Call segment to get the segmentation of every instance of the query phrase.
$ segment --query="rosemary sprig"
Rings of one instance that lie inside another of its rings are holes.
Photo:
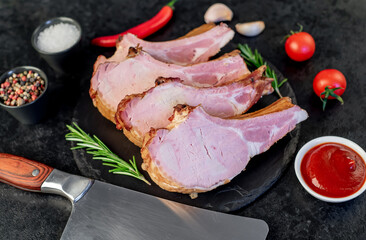
[[[273,78],[272,86],[273,88],[279,96],[281,98],[283,97],[282,96],[279,89],[287,80],[287,78],[282,80],[279,84],[278,80],[276,75],[273,69],[270,68],[266,62],[263,62],[263,59],[259,52],[255,48],[254,53],[251,49],[247,44],[241,45],[243,44],[238,44],[238,49],[241,51],[241,55],[250,68],[257,68],[263,65],[267,66],[265,74],[266,74],[266,77]]]
[[[72,150],[77,149],[81,149],[85,148],[87,153],[93,155],[93,159],[103,161],[103,165],[105,165],[114,168],[108,171],[112,173],[130,176],[141,180],[150,185],[151,185],[139,171],[136,164],[135,157],[133,156],[129,163],[120,158],[115,154],[95,135],[91,136],[83,131],[76,123],[73,123],[73,126],[69,125],[66,125],[70,132],[65,135],[66,141],[72,141],[76,142],[76,146],[71,148]]]

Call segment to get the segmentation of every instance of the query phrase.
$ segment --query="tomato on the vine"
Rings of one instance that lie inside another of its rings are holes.
[[[325,109],[326,103],[328,99],[336,99],[342,103],[343,105],[343,100],[340,96],[345,92],[346,86],[347,85],[345,76],[339,71],[335,69],[327,69],[320,71],[315,77],[313,83],[313,89],[315,93],[319,96],[323,103],[323,110]]]
[[[315,51],[315,43],[314,39],[310,34],[306,32],[302,32],[302,27],[300,24],[300,31],[296,32],[291,31],[291,34],[287,36],[287,39],[285,43],[285,50],[287,54],[292,60],[297,61],[304,61],[310,59],[313,55]]]

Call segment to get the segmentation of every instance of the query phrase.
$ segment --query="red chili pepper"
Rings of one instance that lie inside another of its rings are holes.
[[[141,39],[146,37],[154,33],[160,29],[167,24],[172,17],[174,8],[174,3],[179,0],[172,0],[159,11],[153,18],[130,29],[118,34],[110,36],[106,36],[100,37],[93,39],[91,43],[98,46],[105,47],[114,47],[118,38],[123,35],[130,33],[134,34]]]

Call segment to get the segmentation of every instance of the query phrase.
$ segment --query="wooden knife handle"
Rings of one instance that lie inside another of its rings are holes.
[[[21,157],[9,154],[4,153],[0,153],[0,181],[21,189],[31,191],[40,192],[42,184],[53,170],[53,168],[41,163],[34,161]]]

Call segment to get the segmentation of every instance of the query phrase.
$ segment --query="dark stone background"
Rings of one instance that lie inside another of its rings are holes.
[[[0,5],[0,73],[17,66],[31,65],[44,69],[50,81],[50,88],[52,95],[49,114],[43,123],[30,126],[22,125],[3,110],[0,111],[0,151],[33,159],[70,173],[80,174],[64,136],[67,131],[65,124],[71,123],[74,108],[83,89],[87,88],[92,72],[92,65],[99,54],[110,55],[114,50],[93,47],[89,45],[90,40],[95,36],[114,34],[133,26],[153,16],[166,2],[154,0],[145,1],[105,0],[101,1],[73,0],[45,0],[19,1],[1,0]],[[364,62],[366,58],[365,38],[366,22],[366,1],[348,0],[305,1],[301,0],[263,1],[232,1],[224,1],[234,12],[234,17],[229,26],[234,27],[235,23],[248,21],[263,20],[266,24],[266,30],[256,38],[247,38],[237,35],[222,52],[233,50],[237,43],[248,43],[251,47],[256,48],[287,77],[297,96],[298,104],[309,112],[310,118],[302,124],[298,149],[308,141],[319,136],[334,135],[347,138],[366,148],[365,122],[366,102],[365,94],[366,90]],[[346,203],[334,204],[322,202],[309,195],[300,185],[291,164],[284,174],[271,189],[254,202],[234,214],[263,219],[268,223],[270,229],[268,239],[366,239],[366,194]],[[57,196],[25,192],[0,183],[0,239],[58,239],[61,235],[71,210],[71,204],[64,198]],[[55,74],[37,54],[30,44],[31,33],[42,21],[58,16],[66,16],[76,19],[83,27],[83,54],[84,60],[79,62],[78,70],[72,76],[64,77]],[[180,0],[176,5],[176,12],[171,22],[162,30],[147,39],[154,41],[173,39],[202,24],[205,11],[214,1],[196,1]],[[343,106],[336,102],[330,102],[325,112],[321,111],[321,103],[312,90],[312,80],[318,72],[327,68],[335,68],[343,72],[348,82],[347,90],[343,96],[345,101]],[[301,23],[306,31],[312,34],[316,42],[316,52],[310,60],[300,63],[293,62],[287,57],[281,40],[291,29],[297,30],[297,23]]]

